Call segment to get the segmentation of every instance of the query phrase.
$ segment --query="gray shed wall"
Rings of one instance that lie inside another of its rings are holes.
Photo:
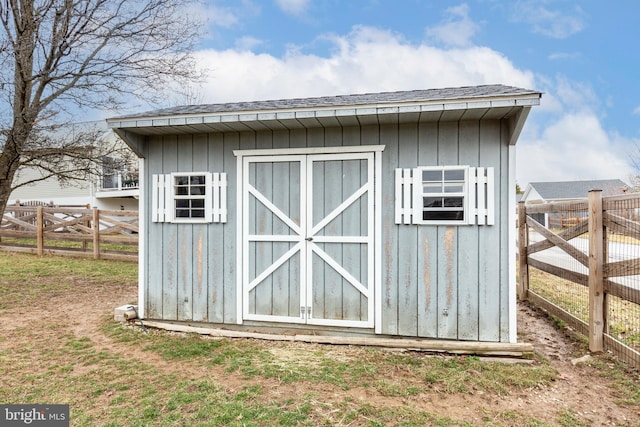
[[[145,318],[235,324],[237,319],[237,252],[236,159],[232,150],[330,146],[383,145],[381,182],[382,200],[382,334],[482,341],[509,341],[508,195],[509,159],[507,137],[498,120],[403,123],[397,124],[250,132],[238,132],[149,137],[143,153],[145,159],[145,182],[150,183],[152,174],[197,171],[226,172],[228,180],[227,223],[194,224],[153,223],[150,219],[150,196],[144,200],[147,226],[145,259],[141,261],[146,269],[145,298]],[[394,168],[430,165],[465,165],[495,168],[496,206],[496,226],[465,226],[395,225],[394,220]],[[373,333],[373,329],[356,332]]]

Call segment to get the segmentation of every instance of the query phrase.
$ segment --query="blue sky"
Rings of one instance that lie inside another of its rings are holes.
[[[637,46],[640,35],[640,2],[632,0],[607,1],[537,0],[469,0],[465,1],[387,0],[209,0],[190,12],[205,22],[207,30],[196,54],[208,77],[202,85],[192,88],[191,103],[209,103],[419,89],[499,83],[543,91],[541,106],[534,108],[517,146],[517,181],[523,188],[530,181],[541,181],[618,178],[629,182],[634,170],[629,159],[640,143],[640,50]]]

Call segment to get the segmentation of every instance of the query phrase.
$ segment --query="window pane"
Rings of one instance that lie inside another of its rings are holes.
[[[463,211],[423,211],[423,220],[440,221],[460,221],[464,220],[464,215]]]
[[[175,192],[176,195],[188,195],[188,187],[176,187]]]
[[[444,198],[444,206],[447,207],[462,207],[463,205],[463,198],[461,197],[448,197]]]
[[[189,177],[187,176],[179,176],[175,177],[175,185],[182,186],[187,186],[189,183]]]
[[[187,218],[191,215],[189,215],[190,211],[187,209],[176,209],[176,217],[179,218]]]
[[[442,185],[440,184],[434,184],[430,183],[428,184],[424,184],[423,187],[423,192],[426,193],[441,193],[442,191]]]
[[[191,195],[205,195],[205,187],[203,186],[194,186],[196,187],[191,187]]]
[[[176,208],[188,208],[190,207],[189,200],[187,199],[178,199],[174,202],[176,202]]]
[[[462,193],[464,189],[464,188],[463,184],[457,184],[445,183],[444,188],[444,192],[447,193]]]
[[[204,209],[195,209],[193,210],[192,211],[192,218],[204,218],[205,214],[205,213]]]
[[[205,200],[203,199],[194,199],[192,200],[191,201],[191,207],[194,208],[201,208],[203,209],[205,204]]]
[[[423,197],[423,206],[426,207],[442,207],[442,198],[438,197]]]
[[[205,183],[205,176],[201,175],[196,175],[198,176],[192,176],[190,177],[190,181],[191,185],[204,185]]]
[[[442,181],[442,171],[438,170],[426,170],[422,172],[422,180],[425,181]]]
[[[464,170],[445,170],[444,173],[444,177],[445,181],[464,181]]]

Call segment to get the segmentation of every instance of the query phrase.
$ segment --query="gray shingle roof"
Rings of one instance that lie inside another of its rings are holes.
[[[599,189],[603,191],[603,196],[609,196],[623,194],[625,187],[628,191],[629,185],[618,179],[610,179],[608,180],[595,180],[573,181],[551,182],[531,182],[529,185],[545,200],[586,198],[589,190],[595,189]]]
[[[458,99],[471,99],[493,97],[511,97],[525,95],[541,95],[540,92],[515,87],[496,84],[497,85],[486,85],[451,88],[404,91],[331,96],[244,102],[212,104],[182,106],[155,110],[115,118],[110,120],[146,117],[157,117],[196,114],[219,113],[236,113],[250,111],[289,110],[293,109],[343,107],[348,106],[397,104],[405,103],[437,101],[450,101]]]

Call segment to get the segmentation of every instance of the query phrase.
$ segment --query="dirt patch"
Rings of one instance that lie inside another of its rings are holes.
[[[408,396],[386,396],[373,387],[351,387],[345,390],[323,382],[313,383],[294,382],[285,384],[273,379],[245,379],[240,375],[229,374],[221,368],[192,364],[187,362],[173,363],[152,352],[112,340],[101,329],[107,316],[111,316],[115,307],[136,301],[135,285],[100,286],[79,286],[72,292],[58,293],[34,306],[4,310],[0,316],[0,333],[4,340],[0,342],[0,348],[19,341],[34,340],[45,342],[59,340],[64,333],[80,339],[89,339],[98,349],[152,365],[161,373],[186,375],[195,378],[219,378],[221,386],[229,392],[238,392],[245,386],[259,383],[263,386],[264,398],[282,400],[312,393],[322,411],[331,411],[331,402],[367,403],[375,407],[409,407],[475,424],[487,424],[487,418],[493,418],[500,424],[509,426],[508,414],[517,413],[546,423],[555,424],[563,411],[593,425],[640,425],[640,409],[621,404],[608,379],[602,377],[597,369],[588,364],[573,365],[570,360],[584,355],[565,330],[554,327],[543,314],[526,305],[520,305],[518,310],[519,340],[531,343],[539,356],[549,361],[558,373],[556,381],[547,386],[501,396],[475,391],[464,393],[446,393],[436,389]],[[261,342],[275,355],[293,357],[313,345],[298,343]],[[344,359],[357,358],[359,349],[345,347]],[[391,373],[396,381],[411,372],[399,369]],[[307,363],[314,364],[315,360],[307,355]],[[60,361],[60,365],[74,361]]]

